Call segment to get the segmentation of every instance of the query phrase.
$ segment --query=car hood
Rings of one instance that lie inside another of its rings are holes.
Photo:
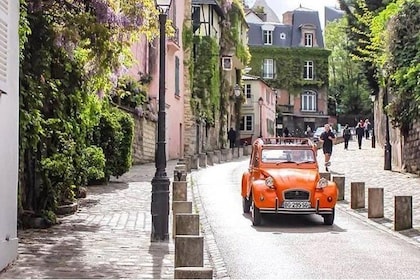
[[[283,168],[279,169],[268,169],[263,172],[272,177],[273,177],[275,185],[279,187],[314,187],[319,179],[319,175],[318,170],[287,168]]]

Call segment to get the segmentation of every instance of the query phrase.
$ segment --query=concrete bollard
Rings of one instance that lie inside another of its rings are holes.
[[[382,188],[368,188],[368,218],[383,218],[384,216],[384,189]]]
[[[213,166],[214,164],[213,159],[214,161],[214,153],[212,152],[207,152],[207,165],[209,166]]]
[[[175,268],[180,267],[203,267],[203,263],[204,261],[203,257],[204,251],[204,240],[202,236],[196,236],[176,235],[175,238],[175,265],[174,263]]]
[[[184,157],[186,168],[186,172],[189,173],[191,172],[191,156],[187,156],[185,157]]]
[[[333,182],[335,182],[338,188],[338,199],[339,201],[344,200],[345,194],[345,177],[343,176],[333,176]]]
[[[176,227],[176,215],[179,214],[185,213],[187,214],[191,214],[192,212],[192,202],[190,201],[173,201],[172,204],[173,219],[172,226],[172,235],[173,239],[175,237]]]
[[[412,227],[412,219],[413,221],[412,214],[412,196],[395,196],[394,199],[394,230],[397,231],[409,229],[413,228]]]
[[[214,153],[214,163],[218,163],[217,164],[221,163],[221,156],[222,158],[221,153],[221,151],[219,150],[215,150]]]
[[[190,164],[191,162],[190,168],[193,169],[198,169],[199,165],[199,160],[197,155],[193,155],[191,156],[191,160]]]
[[[172,201],[187,201],[187,182],[185,181],[173,181],[172,186],[172,191],[173,195],[172,197]]]
[[[174,279],[213,279],[213,270],[212,268],[198,267],[176,267],[174,271]]]
[[[174,173],[174,181],[186,181],[187,169],[186,165],[184,164],[178,164],[175,166]]]
[[[200,153],[199,156],[199,167],[204,168],[208,167],[207,166],[207,157],[206,153]]]
[[[251,155],[252,151],[252,145],[247,145],[243,147],[243,156],[247,156]]]
[[[221,162],[224,162],[228,160],[228,155],[230,151],[229,149],[221,149]]]
[[[175,229],[176,229],[175,235],[198,235],[200,234],[199,229],[199,214],[191,214],[179,213],[181,214],[176,214],[175,217],[174,223],[176,223]]]
[[[351,182],[351,209],[354,209],[365,208],[365,183],[363,182]]]
[[[331,173],[327,172],[321,172],[319,173],[321,178],[324,178],[328,180],[329,182],[331,179]]]

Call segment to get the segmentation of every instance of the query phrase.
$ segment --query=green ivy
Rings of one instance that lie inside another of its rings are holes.
[[[272,59],[275,61],[276,69],[276,74],[274,79],[268,79],[265,81],[273,87],[285,89],[292,93],[298,93],[303,88],[314,88],[319,89],[328,85],[328,58],[330,54],[329,50],[314,48],[286,48],[271,46],[251,46],[250,50],[252,57],[250,64],[251,69],[250,74],[258,76],[262,76],[263,59]],[[303,70],[305,61],[314,61],[314,80],[303,80]]]

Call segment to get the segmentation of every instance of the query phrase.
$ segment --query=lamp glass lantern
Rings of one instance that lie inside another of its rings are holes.
[[[376,95],[372,93],[370,96],[371,101],[374,102],[375,102],[376,98]]]
[[[260,106],[262,106],[264,101],[262,97],[261,96],[258,100],[259,107]]]
[[[241,88],[237,83],[234,88],[234,91],[235,97],[239,97],[241,94]]]
[[[162,11],[160,12],[166,13],[168,9],[169,10],[171,3],[172,0],[155,0],[156,7]]]

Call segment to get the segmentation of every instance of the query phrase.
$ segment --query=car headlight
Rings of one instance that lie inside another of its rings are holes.
[[[274,179],[270,176],[271,177],[267,177],[265,180],[265,184],[270,188],[273,188],[274,184]]]
[[[318,182],[316,188],[318,189],[322,189],[328,186],[328,180],[324,178],[321,178]]]

